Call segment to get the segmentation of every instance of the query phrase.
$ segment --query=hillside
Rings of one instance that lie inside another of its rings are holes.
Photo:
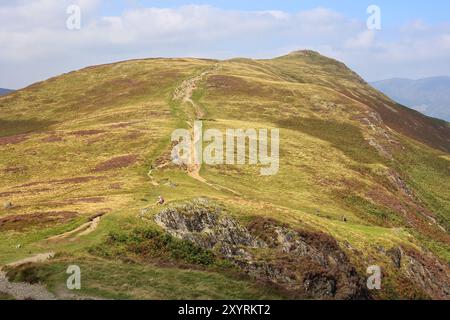
[[[450,77],[432,77],[417,80],[403,79],[390,79],[370,83],[376,88],[396,101],[432,117],[439,118],[450,122]]]
[[[271,298],[358,299],[421,298],[448,299],[450,295],[449,267],[450,257],[450,128],[448,123],[430,118],[400,105],[374,89],[343,64],[311,51],[299,51],[272,60],[145,59],[91,67],[52,78],[0,98],[0,201],[5,204],[0,210],[0,265],[16,264],[5,268],[11,280],[45,283],[53,295],[64,297],[67,265],[80,265],[83,274],[81,295],[91,297],[157,299],[256,299]],[[171,133],[178,128],[190,130],[194,120],[202,119],[204,129],[257,128],[280,128],[280,162],[278,175],[261,176],[258,166],[247,165],[184,166],[170,163]],[[380,266],[383,272],[382,289],[370,291],[365,288],[366,270],[371,265]],[[34,260],[34,264],[16,263],[22,259],[49,252],[58,254],[50,260]],[[160,194],[166,199],[166,207],[153,206]]]

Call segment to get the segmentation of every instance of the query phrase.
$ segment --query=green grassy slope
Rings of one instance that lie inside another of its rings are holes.
[[[13,202],[14,208],[0,210],[0,266],[35,253],[54,251],[66,254],[42,266],[41,275],[51,288],[58,288],[64,281],[64,264],[78,262],[91,271],[87,281],[88,294],[120,298],[275,298],[284,296],[255,285],[252,280],[236,276],[233,270],[216,266],[183,265],[181,261],[133,261],[129,269],[114,258],[101,257],[91,248],[103,246],[109,233],[141,226],[156,228],[153,222],[138,219],[137,214],[162,194],[169,203],[203,196],[220,203],[244,224],[254,217],[269,217],[292,226],[319,230],[333,236],[347,252],[360,273],[364,274],[367,265],[381,264],[389,278],[386,289],[374,294],[380,298],[414,296],[415,288],[404,288],[402,274],[393,268],[384,251],[394,247],[405,246],[422,252],[429,251],[444,262],[450,262],[450,192],[450,128],[448,124],[424,117],[396,104],[364,83],[357,75],[340,63],[306,50],[271,60],[234,59],[227,61],[191,59],[149,59],[92,67],[53,78],[0,98],[0,202]],[[174,90],[185,80],[209,70],[198,84],[192,98],[201,110],[205,128],[281,128],[279,175],[260,177],[258,167],[246,165],[203,166],[200,174],[210,182],[233,190],[217,189],[191,178],[180,167],[168,166],[153,173],[152,179],[147,175],[149,168],[167,163],[171,132],[177,128],[188,128],[186,121],[194,119],[196,113],[190,104],[172,100]],[[93,233],[76,239],[45,240],[84,224],[90,216],[100,212],[107,214]],[[119,290],[131,287],[124,296],[116,295]],[[199,269],[187,274],[186,268]]]

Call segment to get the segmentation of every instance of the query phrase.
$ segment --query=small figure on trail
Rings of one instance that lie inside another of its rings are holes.
[[[156,204],[157,205],[164,205],[165,203],[165,199],[161,196],[160,195]]]
[[[343,218],[343,222],[347,222],[347,219],[344,215]]]
[[[139,217],[137,218],[144,219],[145,215],[150,212],[151,208],[153,208],[156,206],[161,206],[165,204],[165,199],[161,196],[159,196],[157,201],[156,203],[145,208],[141,209],[140,213],[136,216]]]

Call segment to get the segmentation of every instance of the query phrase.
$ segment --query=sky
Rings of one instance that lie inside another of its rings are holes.
[[[47,78],[87,66],[137,58],[160,57],[202,57],[224,59],[236,57],[270,58],[286,54],[294,50],[311,49],[344,62],[369,82],[389,78],[419,78],[443,75],[450,75],[450,0],[421,1],[415,0],[357,0],[276,0],[218,0],[214,1],[148,0],[0,0],[0,88],[18,89]],[[374,21],[366,9],[373,4],[380,9],[379,28],[368,28],[367,20]],[[75,11],[68,11],[74,4],[80,11],[79,21]]]

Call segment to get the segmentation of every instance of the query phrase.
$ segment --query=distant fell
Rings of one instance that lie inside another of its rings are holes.
[[[415,80],[397,78],[384,80],[370,83],[376,88],[398,102],[429,116],[442,119],[450,122],[450,77],[446,76],[441,76],[439,77],[432,77]]]
[[[9,89],[0,88],[0,96],[2,96],[10,93],[14,91]]]

